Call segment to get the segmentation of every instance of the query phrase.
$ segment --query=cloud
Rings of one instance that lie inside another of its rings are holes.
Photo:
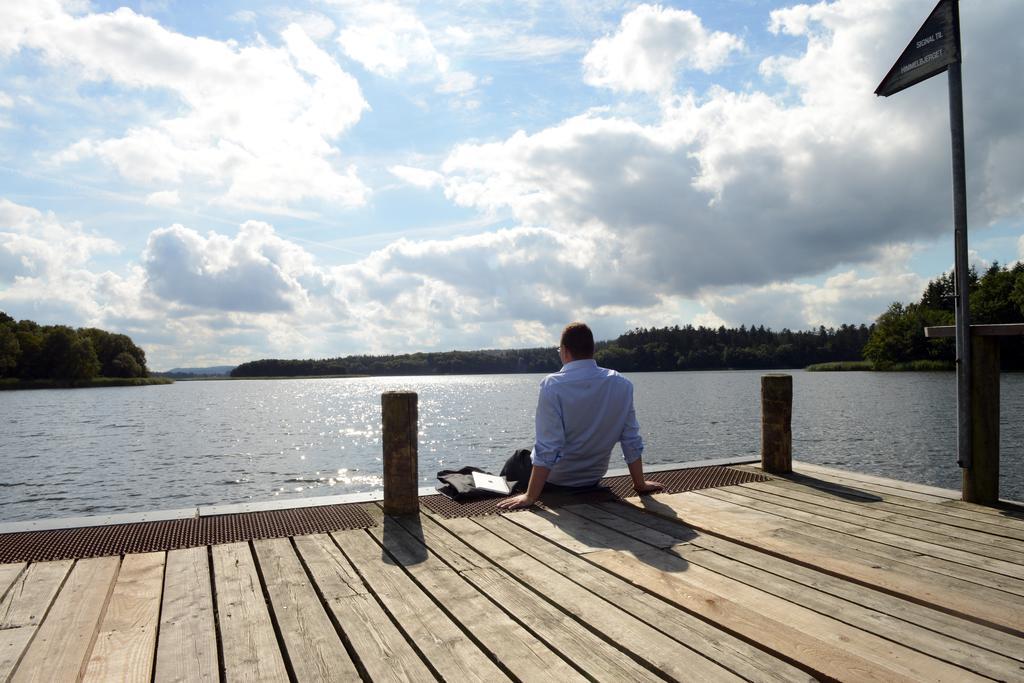
[[[178,190],[170,190],[168,191],[159,191],[151,193],[146,197],[145,202],[148,205],[164,207],[178,206],[181,202]]]
[[[606,337],[638,324],[761,324],[796,328],[872,320],[891,300],[916,300],[924,282],[910,270],[908,244],[949,235],[949,150],[945,84],[932,80],[890,99],[876,99],[872,90],[921,18],[916,4],[839,1],[797,6],[772,15],[772,28],[791,37],[743,89],[670,92],[680,69],[700,69],[695,52],[668,55],[669,66],[657,73],[611,61],[612,48],[626,43],[626,21],[606,41],[598,76],[611,91],[644,84],[661,97],[641,121],[617,105],[586,111],[539,130],[521,131],[496,140],[456,145],[438,170],[391,165],[392,175],[419,187],[441,187],[452,202],[516,227],[450,239],[396,241],[355,262],[331,267],[266,223],[246,222],[235,232],[207,232],[203,225],[161,227],[150,234],[147,247],[120,273],[101,272],[93,257],[113,247],[82,228],[26,207],[0,205],[0,218],[33,227],[14,231],[0,222],[0,269],[13,284],[0,292],[3,305],[66,307],[80,320],[137,330],[161,368],[200,358],[231,362],[265,356],[312,357],[352,353],[545,344],[569,318],[586,318]],[[338,67],[303,31],[290,29],[280,46],[240,46],[179,36],[125,10],[109,15],[55,16],[63,31],[96,16],[137,36],[186,41],[168,62],[159,40],[133,65],[107,58],[119,40],[95,49],[46,46],[29,28],[14,35],[3,22],[4,49],[31,44],[46,60],[131,88],[165,88],[182,101],[182,112],[111,137],[90,137],[64,150],[64,159],[106,158],[150,186],[151,199],[191,198],[192,188],[177,189],[193,178],[220,186],[226,197],[236,181],[267,191],[277,203],[325,194],[319,179],[345,174],[331,141],[349,130],[364,109],[344,109],[341,102],[312,106]],[[1007,86],[1024,68],[1024,56],[998,39],[1020,16],[1016,3],[992,0],[964,15],[964,36],[977,69],[966,70],[971,229],[1024,216],[1024,166],[1019,165],[1024,92]],[[423,28],[435,49],[411,54],[395,77],[442,85],[437,56],[480,44],[477,31],[448,32],[444,41]],[[256,86],[265,97],[281,84],[282,102],[222,103],[218,87],[244,81],[265,66],[269,83]],[[260,138],[267,115],[295,134],[297,157]],[[223,59],[227,73],[190,85],[187,78],[206,73],[193,63],[219,63],[203,51]],[[43,246],[84,240],[78,254],[63,261]],[[670,10],[646,9],[655,27],[676,25]],[[27,247],[26,236],[52,222],[60,231]],[[338,22],[343,29],[358,25],[357,9]],[[341,124],[330,114],[348,111],[352,116]]]
[[[844,270],[827,278],[820,285],[794,282],[770,284],[758,287],[704,291],[699,298],[708,311],[708,316],[728,326],[763,325],[777,328],[804,329],[818,326],[837,327],[843,324],[870,324],[894,301],[917,301],[926,284],[926,280],[910,269],[909,260],[913,253],[910,248],[902,246],[885,249],[878,260],[860,268]]]
[[[944,85],[931,81],[890,99],[875,98],[873,88],[900,49],[880,50],[879,45],[903,46],[910,2],[891,12],[886,5],[841,0],[821,5],[798,21],[789,16],[784,25],[807,40],[801,56],[765,61],[765,90],[731,91],[720,87],[663,100],[660,120],[646,124],[598,109],[533,133],[520,131],[500,142],[457,145],[442,165],[446,195],[457,204],[570,234],[595,226],[606,228],[625,268],[642,275],[660,295],[692,297],[709,288],[762,287],[879,259],[890,246],[944,235],[950,222],[948,125]],[[966,81],[965,102],[972,103],[968,145],[971,223],[979,228],[1012,214],[1024,197],[1024,166],[1011,164],[1000,151],[1007,144],[1012,150],[1024,132],[1024,120],[1009,111],[1024,108],[1024,90],[1002,87],[982,69]],[[998,72],[1024,70],[1024,52],[1003,50],[998,26],[1013,23],[1016,4],[1002,2],[976,7],[963,29],[978,64],[999,63]],[[991,185],[984,180],[997,170],[1005,180]],[[781,88],[782,96],[766,90],[772,83]]]
[[[423,23],[410,10],[391,3],[373,2],[348,7],[354,15],[340,33],[337,41],[347,55],[375,74],[394,78],[414,65],[424,65],[437,68],[439,56]]]
[[[309,300],[303,283],[304,276],[312,273],[312,258],[301,248],[277,236],[270,225],[255,221],[244,222],[234,239],[212,232],[205,238],[195,231],[178,225],[156,230],[150,234],[143,256],[147,287],[157,296],[167,301],[193,308],[258,313],[282,311],[293,312]]]
[[[8,56],[18,51],[27,41],[27,35],[32,26],[66,15],[58,0],[37,0],[29,3],[12,2],[0,4],[0,56]]]
[[[165,29],[156,21],[125,8],[109,13],[75,17],[45,2],[31,17],[26,11],[9,18],[6,34],[0,35],[0,52],[33,47],[49,66],[69,69],[88,81],[108,81],[132,90],[160,89],[170,92],[179,100],[168,118],[129,129],[117,138],[84,138],[54,157],[58,163],[69,163],[95,156],[114,166],[128,181],[144,183],[179,184],[194,180],[221,192],[219,201],[238,206],[282,207],[314,198],[354,206],[364,203],[367,191],[351,165],[339,170],[333,142],[356,123],[367,106],[356,80],[346,73],[294,23],[282,33],[280,48],[261,43],[249,46],[188,36]]]
[[[13,109],[14,105],[14,100],[11,96],[0,90],[0,128],[11,128],[13,125],[4,114],[3,110]]]
[[[532,25],[506,21],[501,23],[481,22],[468,22],[458,26],[446,26],[438,42],[460,52],[479,58],[500,61],[527,61],[533,63],[558,59],[568,53],[583,53],[588,46],[587,42],[578,37],[548,35],[532,33]]]
[[[228,16],[228,19],[240,23],[254,23],[256,20],[258,15],[254,11],[248,10],[239,10]]]
[[[968,249],[968,267],[974,267],[979,273],[983,273],[993,264],[975,249]],[[951,264],[949,270],[953,270],[955,266]]]
[[[328,16],[315,12],[306,12],[284,9],[276,9],[274,13],[286,19],[289,24],[298,24],[308,36],[317,42],[329,40],[337,30],[337,26]]]
[[[61,223],[53,213],[47,213],[0,198],[0,308],[21,317],[49,323],[84,324],[97,316],[111,304],[111,289],[118,286],[121,279],[108,272],[95,272],[91,262],[94,256],[118,253],[121,248],[113,241],[87,231],[78,223]]]
[[[401,165],[396,165],[388,168],[389,172],[407,183],[418,187],[429,188],[439,185],[444,182],[444,176],[440,173],[436,171]]]
[[[180,224],[152,231],[143,258],[145,292],[171,317],[185,324],[209,324],[210,315],[227,316],[232,336],[245,324],[253,347],[246,351],[249,357],[266,353],[268,348],[285,348],[289,356],[336,355],[347,352],[391,352],[437,348],[477,348],[518,342],[544,343],[568,318],[583,317],[599,321],[621,319],[624,311],[660,305],[641,279],[619,267],[616,253],[603,247],[607,236],[603,231],[571,236],[547,229],[522,227],[467,237],[423,241],[399,240],[355,263],[333,267],[320,266],[305,249],[276,234],[271,226],[250,220],[233,236],[212,232],[204,236]],[[210,345],[221,335],[207,331]],[[285,347],[279,342],[285,333],[289,340]],[[511,334],[510,321],[519,321]]]
[[[121,274],[92,272],[91,256],[117,247],[111,242],[96,239],[77,225],[61,226],[53,216],[6,202],[0,204],[0,218],[21,234],[41,232],[56,244],[87,242],[66,252],[77,256],[49,262],[44,272],[0,292],[0,307],[17,316],[103,327],[128,333],[146,348],[153,367],[164,368],[197,360],[213,364],[265,357],[325,357],[354,353],[534,346],[550,343],[567,319],[587,319],[602,338],[614,337],[632,326],[679,323],[682,298],[668,295],[644,273],[630,268],[626,245],[605,228],[594,225],[571,234],[547,228],[521,227],[444,240],[398,240],[354,263],[330,267],[264,222],[247,221],[233,234],[205,233],[178,224],[152,231],[138,264]],[[839,271],[819,285],[777,282],[755,287],[704,288],[696,297],[705,310],[691,321],[695,324],[760,324],[798,328],[871,320],[894,299],[911,300],[918,297],[924,282],[906,266],[913,252],[904,247],[884,250],[880,259],[864,267]]]
[[[682,68],[710,72],[722,66],[732,52],[743,49],[743,40],[733,35],[722,31],[709,32],[698,16],[687,10],[677,10],[655,5],[641,5],[622,18],[618,31],[614,34],[595,41],[583,61],[585,82],[594,86],[606,87],[618,91],[631,92],[666,93],[674,87],[676,70]]]
[[[129,333],[145,347],[154,367],[167,367],[193,358],[238,362],[274,354],[289,357],[331,356],[357,352],[392,352],[437,348],[477,348],[501,345],[545,343],[569,317],[614,320],[623,311],[658,304],[642,280],[618,267],[617,254],[605,246],[605,231],[570,236],[548,229],[523,227],[446,240],[399,240],[355,263],[331,267],[318,263],[312,254],[265,223],[248,220],[233,234],[199,231],[179,224],[153,230],[137,262],[120,273],[98,272],[91,258],[118,249],[115,243],[92,235],[76,224],[61,224],[55,216],[5,201],[0,203],[0,267],[6,287],[0,290],[0,307],[18,317],[104,327]]]
[[[345,14],[345,25],[337,36],[338,44],[347,55],[372,73],[388,78],[409,77],[415,80],[436,80],[438,92],[461,94],[469,92],[477,86],[477,79],[472,73],[452,69],[450,58],[437,49],[426,26],[412,10],[390,2],[360,2],[356,3],[342,3]]]
[[[18,279],[37,279],[81,268],[96,254],[117,253],[120,247],[112,240],[85,232],[79,224],[62,225],[52,213],[47,213],[0,198],[0,282],[13,282]]]

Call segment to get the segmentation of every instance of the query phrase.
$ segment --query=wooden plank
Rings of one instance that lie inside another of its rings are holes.
[[[964,501],[960,491],[913,483],[851,471],[821,466],[801,461],[795,469],[799,469],[804,474],[847,482],[855,482],[869,490],[884,491],[898,490],[904,498],[923,501],[928,497],[941,498],[940,504],[972,515],[995,517],[994,523],[1006,522],[1018,529],[1024,529],[1024,511],[1014,509],[977,504]]]
[[[812,536],[800,531],[804,526],[711,497],[686,493],[671,495],[658,495],[644,499],[629,499],[625,502],[670,518],[684,519],[689,526],[774,554],[928,604],[1001,628],[1024,633],[1024,613],[1017,596],[949,576],[928,571],[885,557],[858,552],[852,554],[845,535],[841,542],[831,540],[826,532]]]
[[[1011,511],[920,493],[911,489],[900,488],[859,478],[855,479],[849,478],[850,473],[841,472],[842,476],[838,476],[837,471],[826,468],[819,468],[812,471],[808,469],[797,473],[862,491],[866,493],[878,495],[894,503],[912,507],[944,511],[949,514],[1008,527],[1016,531],[1024,530],[1024,519]],[[891,484],[902,483],[875,477]]]
[[[835,506],[823,505],[819,499],[804,500],[793,493],[750,485],[719,488],[713,491],[745,496],[757,501],[827,519],[828,528],[857,535],[863,538],[941,558],[1019,579],[1024,578],[1024,553],[1006,550],[987,544],[969,541],[946,534],[928,531],[919,526],[894,523],[864,514],[858,510],[851,512],[839,509]],[[855,533],[852,529],[864,530]]]
[[[318,592],[354,654],[355,662],[373,681],[403,681],[434,680],[434,676],[387,615],[349,562],[327,534],[295,537],[296,548],[314,579]]]
[[[453,519],[440,521],[454,534],[510,574],[518,578],[559,608],[599,633],[603,639],[631,653],[668,677],[680,680],[692,677],[697,680],[742,680],[695,650],[669,637],[571,580],[469,519]],[[592,664],[596,673],[605,680],[658,680],[651,672],[638,668],[634,662],[617,650],[609,648],[606,661],[598,661],[602,651],[581,639],[577,642],[566,644],[552,639],[553,644],[578,663]],[[583,649],[572,651],[567,648],[574,645]],[[547,544],[546,540],[537,538],[537,542]]]
[[[83,681],[149,681],[153,671],[164,569],[164,552],[125,555],[87,667]]]
[[[953,500],[943,504],[963,511],[967,511],[989,516],[995,518],[994,523],[1005,524],[1017,529],[1024,529],[1024,511],[1021,509],[1019,501],[1015,507],[1004,506],[1000,507],[993,507],[985,505],[981,505],[961,500]]]
[[[978,674],[999,680],[1010,680],[1024,674],[1021,662],[970,646],[945,635],[937,633],[900,619],[876,612],[816,590],[795,581],[779,577],[760,568],[738,562],[733,559],[687,542],[674,547],[671,551],[691,563],[757,588],[852,626]]]
[[[7,591],[17,578],[27,567],[27,563],[9,563],[5,564],[0,564],[0,596],[5,595]]]
[[[828,467],[802,461],[794,462],[794,470],[802,472],[806,471],[826,474],[865,483],[876,484],[892,488],[896,488],[906,492],[912,492],[944,500],[959,500],[960,492],[955,490],[873,475],[854,471]]]
[[[0,602],[0,680],[5,680],[14,669],[37,629],[73,564],[71,560],[34,563],[18,575]]]
[[[88,558],[77,561],[11,678],[14,682],[31,681],[47,682],[78,679],[82,675],[97,634],[97,629],[114,585],[120,563],[120,557]]]
[[[974,528],[950,524],[958,519],[946,516],[941,523],[926,517],[905,515],[906,508],[893,509],[882,501],[853,500],[849,497],[840,496],[826,490],[810,487],[790,481],[778,479],[767,482],[751,482],[743,486],[841,511],[890,523],[905,529],[917,530],[925,534],[921,538],[925,540],[934,537],[946,536],[977,544],[976,550],[981,554],[989,553],[994,549],[1000,551],[995,557],[1009,561],[1024,562],[1024,542]],[[998,530],[999,526],[981,525]]]
[[[802,477],[812,478],[830,482],[867,495],[875,494],[888,496],[907,504],[920,503],[927,503],[933,505],[941,505],[951,502],[949,498],[916,491],[911,488],[904,488],[905,482],[876,478],[888,483],[868,481],[853,477],[855,473],[827,468],[808,469],[804,466],[795,466],[792,475],[785,478],[792,478],[797,481]]]
[[[654,549],[635,554],[613,549],[589,554],[588,559],[679,605],[810,668],[819,675],[839,680],[881,681],[913,680],[950,681],[986,680],[962,669],[943,663],[806,609],[708,571],[676,557],[677,566],[669,570],[666,551]]]
[[[523,680],[582,681],[586,679],[541,639],[529,624],[512,618],[506,612],[518,614],[531,610],[536,601],[529,600],[524,591],[514,592],[508,577],[495,569],[482,557],[434,525],[422,525],[421,518],[384,518],[379,526],[381,542],[391,556],[404,567],[422,588],[445,606],[464,629],[471,632],[514,677]],[[560,619],[547,626],[574,628],[568,619]],[[492,596],[500,596],[513,601],[504,606],[492,601]],[[457,569],[455,564],[464,565],[466,569]]]
[[[322,681],[359,680],[359,674],[298,559],[288,538],[253,541],[253,543],[272,606],[296,681]]]
[[[226,680],[265,681],[284,681],[288,676],[267,607],[249,545],[243,542],[212,546],[214,595],[216,600],[218,629],[223,650],[224,675]]]
[[[803,526],[805,531],[812,528],[815,534],[845,543],[852,549],[879,556],[894,559],[907,564],[1011,593],[1024,599],[1024,582],[1019,577],[1022,568],[1018,565],[988,558],[898,535],[880,532],[868,526],[850,523],[819,514],[819,509],[794,501],[789,506],[765,501],[768,495],[740,487],[729,489],[705,489],[698,494],[739,505],[770,515],[775,515]]]
[[[442,678],[446,680],[467,681],[505,681],[510,679],[434,601],[421,590],[405,571],[383,552],[381,545],[363,530],[336,532],[331,535],[387,610],[397,621]],[[382,540],[383,531],[378,525],[373,536]]]
[[[1020,638],[975,622],[967,620],[885,593],[826,574],[709,534],[696,533],[676,520],[672,520],[619,503],[604,503],[592,508],[583,505],[587,516],[631,535],[637,535],[634,525],[623,527],[617,520],[640,526],[644,529],[658,531],[700,548],[714,552],[815,589],[863,606],[872,610],[958,639],[972,646],[1024,662],[1024,649]],[[564,509],[575,512],[576,506]]]
[[[867,499],[873,507],[887,510],[907,517],[930,520],[946,525],[977,530],[992,535],[1020,541],[1024,540],[1024,530],[1018,530],[996,523],[992,523],[987,516],[980,517],[975,514],[958,510],[949,503],[930,504],[913,501],[886,494],[851,488],[837,481],[826,479],[821,475],[810,476],[794,475],[784,480],[776,479],[775,481],[789,483],[844,497],[851,500],[858,499]]]
[[[202,546],[170,551],[167,555],[163,596],[154,681],[158,683],[184,683],[219,680],[219,670],[208,547]]]
[[[844,679],[853,677],[862,680],[982,680],[963,670],[845,624],[835,619],[686,561],[674,554],[652,547],[603,526],[606,539],[602,544],[609,549],[587,554],[587,559],[742,636],[753,639],[775,652],[799,662],[822,675]],[[582,527],[579,517],[564,509],[549,514],[557,521],[549,535],[576,536]],[[588,525],[586,543],[598,545],[597,528]]]
[[[767,681],[806,681],[809,677],[806,673],[758,648],[639,589],[621,578],[608,573],[558,546],[540,539],[531,532],[500,515],[475,518],[475,522],[509,543],[596,594],[694,650],[701,652],[724,667],[748,680]]]

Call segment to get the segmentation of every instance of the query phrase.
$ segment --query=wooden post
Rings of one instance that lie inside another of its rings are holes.
[[[418,514],[418,398],[416,392],[401,392],[393,391],[382,393],[382,432],[384,495],[383,502],[385,515],[405,515]]]
[[[769,374],[761,377],[762,418],[762,469],[766,472],[784,474],[792,471],[792,438],[791,429],[792,407],[792,376],[787,374]]]
[[[983,324],[971,326],[972,351],[971,356],[971,447],[974,457],[970,466],[962,469],[962,500],[981,504],[994,505],[999,501],[999,477],[1000,365],[999,336],[1024,336],[1024,323],[1005,324]],[[954,337],[954,328],[950,326],[925,327],[926,338]]]
[[[1000,363],[999,336],[972,336],[971,374],[972,466],[962,470],[962,500],[987,505],[996,504],[999,499]]]

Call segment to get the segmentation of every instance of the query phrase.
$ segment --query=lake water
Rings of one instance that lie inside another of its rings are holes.
[[[381,487],[380,393],[391,389],[419,392],[421,486],[433,486],[436,470],[472,464],[496,472],[515,448],[532,446],[534,409],[540,375],[473,376],[181,382],[166,386],[0,392],[0,521],[152,510],[369,491]],[[794,456],[805,461],[957,489],[961,474],[955,463],[955,376],[951,373],[808,373],[794,370]],[[660,464],[760,453],[760,371],[633,373],[637,412],[646,444],[644,462]],[[1024,500],[1024,375],[1002,375],[1002,497]],[[616,448],[611,467],[623,466]]]

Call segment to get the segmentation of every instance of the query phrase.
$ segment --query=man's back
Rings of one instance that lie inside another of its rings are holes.
[[[598,367],[592,359],[568,362],[561,371],[548,376],[542,381],[536,417],[536,440],[532,464],[547,467],[551,470],[548,481],[553,484],[568,486],[584,486],[596,483],[607,471],[611,451],[616,442],[621,442],[627,464],[640,457],[643,445],[633,407],[633,387],[629,381],[614,371]]]

